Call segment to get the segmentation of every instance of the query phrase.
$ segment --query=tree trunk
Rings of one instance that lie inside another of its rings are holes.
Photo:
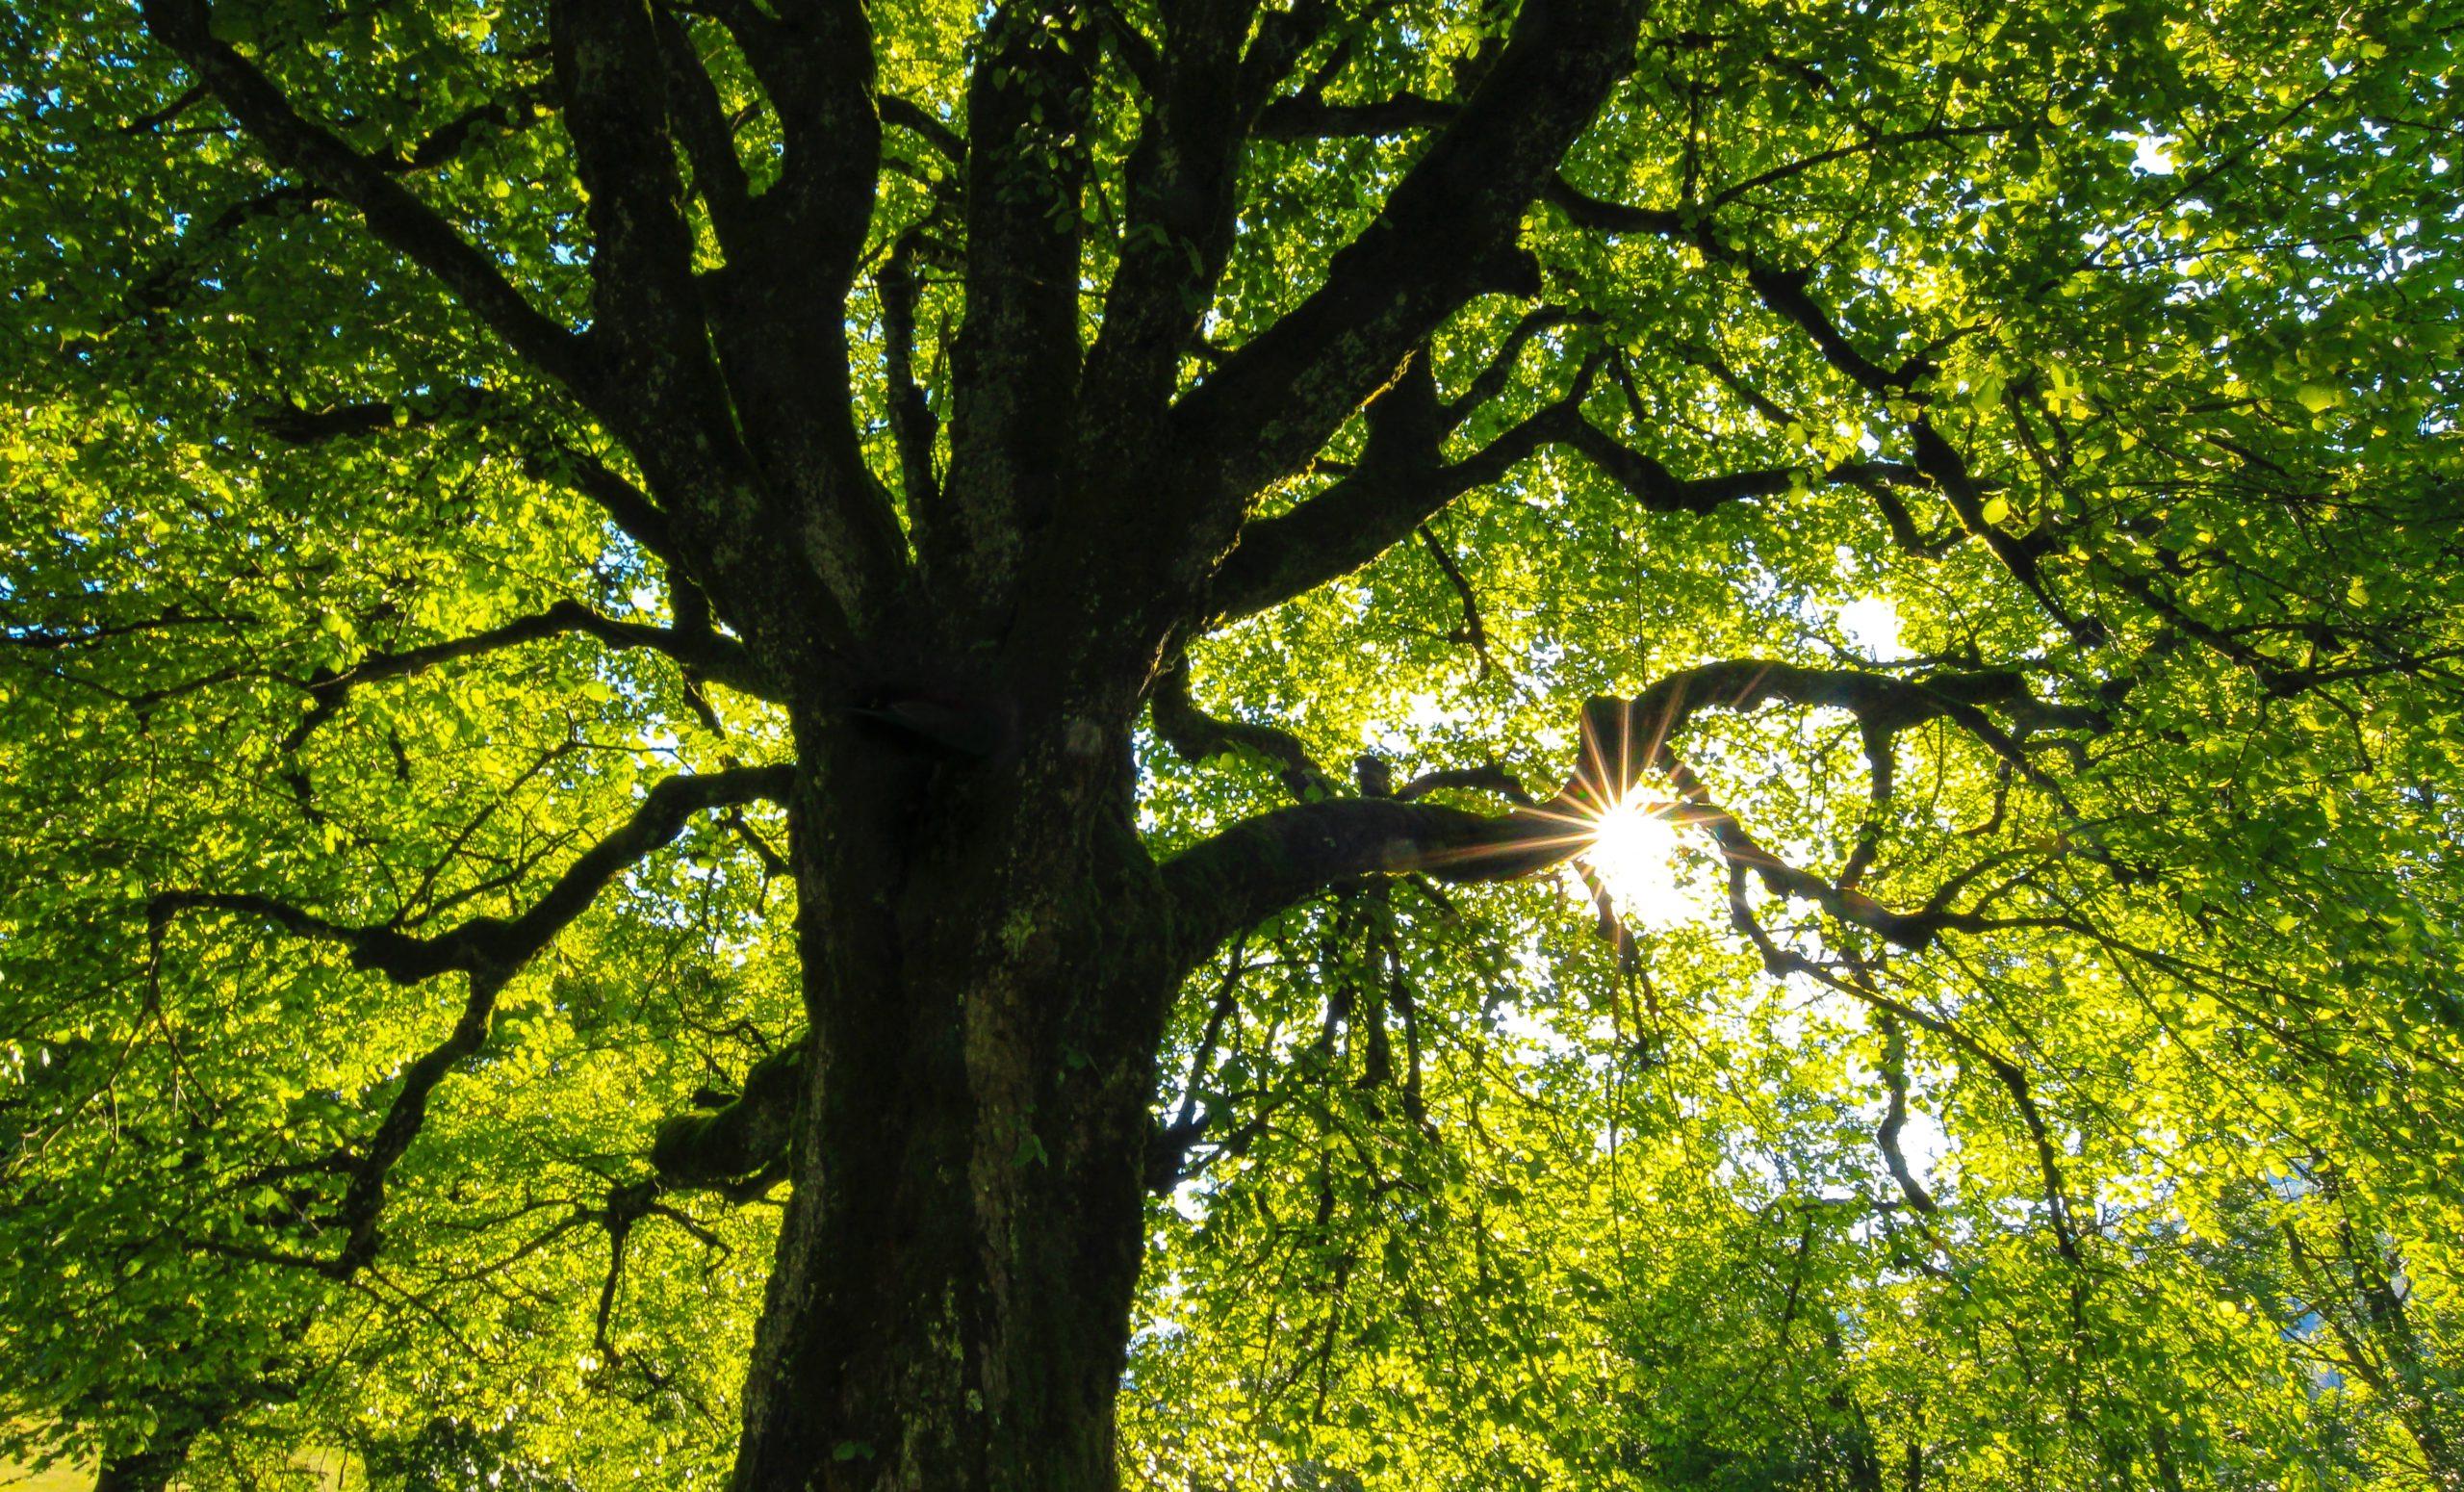
[[[147,1451],[107,1461],[100,1468],[94,1492],[162,1492],[186,1463],[184,1448],[178,1453]]]
[[[141,1451],[105,1460],[99,1469],[94,1492],[164,1492],[184,1470],[193,1441],[205,1427],[192,1425],[161,1435]]]
[[[799,722],[802,773],[790,813],[812,1053],[792,1145],[793,1187],[748,1379],[737,1492],[815,1488],[1084,1489],[1115,1486],[1113,1416],[1142,1245],[1142,1178],[1156,1048],[1177,978],[1156,869],[1132,833],[1126,721],[1103,725],[1056,711],[976,759],[821,717]]]

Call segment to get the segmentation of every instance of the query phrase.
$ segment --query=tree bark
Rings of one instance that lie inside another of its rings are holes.
[[[1179,974],[1160,879],[1130,823],[1126,720],[1098,723],[1052,709],[981,759],[962,759],[813,711],[798,721],[803,769],[790,806],[811,1043],[791,1150],[792,1191],[748,1381],[737,1492],[817,1488],[1080,1489],[1115,1486],[1113,1417],[1142,1246],[1142,1176],[1157,1045]]]
[[[194,1422],[161,1435],[143,1450],[105,1460],[99,1469],[94,1492],[165,1492],[185,1468],[192,1446],[206,1426]]]

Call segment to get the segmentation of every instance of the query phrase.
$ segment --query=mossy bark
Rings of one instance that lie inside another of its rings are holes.
[[[1103,726],[1056,711],[988,759],[953,760],[827,719],[804,722],[804,771],[792,808],[811,1042],[791,1145],[792,1191],[748,1385],[738,1492],[813,1488],[1084,1489],[1115,1486],[1113,1415],[1140,1259],[1142,1185],[1156,1047],[1177,977],[1157,873],[1130,829],[1124,723]]]

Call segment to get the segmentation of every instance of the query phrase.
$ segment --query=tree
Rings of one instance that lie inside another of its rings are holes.
[[[2387,1475],[2455,1486],[2458,752],[2453,27],[2430,7],[1690,3],[1022,5],[622,0],[405,7],[147,0],[14,8],[5,21],[11,424],[5,579],[7,1325],[12,1430],[30,1448],[100,1453],[109,1487],[241,1476],[306,1437],[414,1479],[732,1478],[735,1488],[1312,1484],[2132,1484]],[[2304,1376],[2315,1307],[2354,1371]],[[2342,1223],[2278,1181],[2331,1172]]]

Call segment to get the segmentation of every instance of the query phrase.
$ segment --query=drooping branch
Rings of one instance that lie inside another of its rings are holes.
[[[1476,591],[1457,561],[1450,546],[1431,528],[1424,525],[1417,531],[1424,549],[1458,599],[1462,619],[1460,627],[1449,633],[1449,641],[1459,641],[1473,649],[1480,678],[1485,679],[1495,665],[1489,650],[1486,625]]]
[[[634,483],[594,456],[566,448],[559,450],[554,460],[535,459],[527,463],[531,475],[545,480],[564,480],[600,506],[615,527],[667,565],[672,592],[692,586],[688,563],[667,516]]]
[[[1940,1036],[1961,1052],[1982,1064],[2011,1096],[2031,1138],[2057,1250],[2074,1269],[2083,1263],[2061,1171],[2058,1146],[2024,1068],[1958,1023],[1885,994],[1861,973],[1847,978],[1802,955],[1780,946],[1760,925],[1748,905],[1744,893],[1746,867],[1732,862],[1730,888],[1731,921],[1753,940],[1768,971],[1776,975],[1802,974],[1869,1006],[1881,1015]]]
[[[421,391],[391,399],[366,399],[309,408],[278,407],[256,416],[257,424],[279,440],[301,446],[428,428],[456,420],[500,427],[526,413],[523,405],[502,389],[473,383]],[[520,453],[526,475],[540,482],[569,487],[596,502],[620,530],[669,567],[671,586],[691,586],[685,558],[667,516],[630,480],[595,456],[562,444],[552,451],[529,448]]]
[[[464,239],[377,159],[364,155],[299,113],[260,68],[213,35],[207,0],[145,0],[141,7],[148,32],[182,58],[238,122],[283,165],[357,208],[380,240],[436,276],[453,296],[525,358],[579,392],[589,381],[581,338],[538,310],[499,270],[490,256]]]
[[[1892,802],[1895,790],[1897,732],[1886,723],[1859,720],[1861,745],[1868,763],[1868,809],[1849,857],[1836,881],[1842,890],[1856,888],[1880,850],[1886,815]],[[2008,759],[1997,761],[1997,775],[2006,775],[2012,770]]]
[[[299,938],[343,945],[352,967],[381,974],[398,984],[413,984],[440,974],[457,971],[501,980],[543,948],[622,871],[673,840],[693,814],[715,808],[783,799],[793,777],[788,765],[731,769],[664,779],[646,793],[625,824],[583,853],[528,910],[512,918],[477,916],[444,934],[413,937],[389,924],[352,925],[334,921],[277,898],[257,893],[186,889],[161,892],[147,902],[148,923],[159,928],[183,912],[217,911],[261,918]]]
[[[667,779],[649,790],[627,822],[584,852],[525,913],[510,918],[477,916],[444,934],[419,939],[385,924],[359,926],[338,923],[277,898],[253,893],[177,890],[156,894],[145,904],[149,937],[158,953],[167,925],[183,913],[214,911],[262,918],[297,937],[344,945],[351,965],[406,986],[456,970],[467,975],[469,988],[463,1008],[449,1034],[404,1068],[394,1096],[366,1144],[349,1163],[344,1199],[334,1223],[344,1235],[341,1251],[314,1268],[345,1279],[367,1266],[381,1245],[378,1228],[390,1170],[418,1136],[434,1090],[456,1066],[484,1045],[497,996],[511,976],[578,916],[620,873],[674,840],[693,814],[715,808],[783,798],[791,784],[791,766],[736,769]]]

